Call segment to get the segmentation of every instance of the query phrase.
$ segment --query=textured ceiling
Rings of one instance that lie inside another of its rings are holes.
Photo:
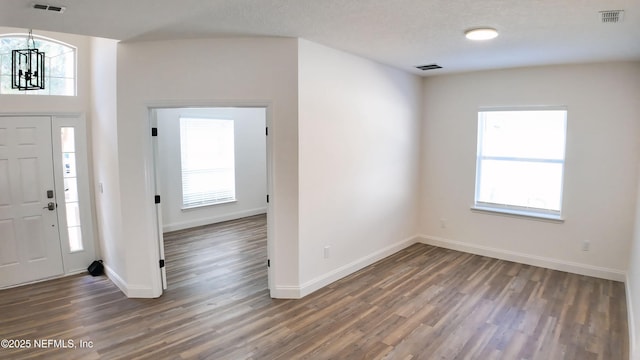
[[[53,0],[1,0],[0,5],[0,25],[28,29],[53,31],[110,38],[126,41],[140,41],[187,38],[235,36],[272,36],[299,37],[364,56],[393,66],[424,75],[476,70],[550,64],[620,60],[640,60],[640,0],[345,0]],[[490,26],[499,30],[501,36],[488,42],[471,42],[463,37],[464,30],[479,26]],[[625,9],[624,19],[620,24],[601,24],[598,11]],[[63,14],[32,9],[35,2],[67,7]],[[432,63],[440,64],[444,68],[422,73],[415,66]]]

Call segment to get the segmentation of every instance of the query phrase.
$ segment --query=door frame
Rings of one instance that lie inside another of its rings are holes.
[[[159,194],[159,177],[157,173],[156,157],[157,153],[157,139],[152,137],[152,129],[157,125],[156,110],[165,109],[194,108],[221,108],[225,107],[242,108],[265,108],[265,128],[271,128],[272,120],[272,102],[268,100],[238,101],[228,101],[206,100],[204,101],[164,101],[150,102],[146,104],[147,112],[147,133],[149,134],[146,146],[147,150],[146,172],[149,176],[147,183],[154,195]],[[273,233],[274,215],[271,209],[273,201],[271,198],[266,205],[267,213],[267,257],[270,265],[264,264],[267,268],[268,287],[272,297],[274,291],[273,276],[277,262],[274,260],[275,252],[273,241]],[[160,206],[154,204],[155,215],[153,217],[153,226],[157,252],[154,251],[153,256],[157,258],[151,263],[157,266],[162,260],[164,264],[164,245],[162,215]],[[274,172],[273,155],[273,143],[271,134],[266,134],[266,167],[267,195],[273,193],[273,176]],[[153,281],[153,292],[161,296],[166,286],[166,268],[154,267],[157,280]]]
[[[89,147],[86,117],[83,113],[77,112],[0,112],[0,117],[38,117],[49,118],[51,129],[52,160],[55,198],[59,205],[63,202],[59,199],[64,199],[64,194],[62,160],[60,155],[62,151],[60,137],[54,135],[63,127],[73,127],[79,131],[75,133],[76,140],[76,163],[78,178],[78,193],[81,209],[80,214],[81,218],[83,242],[85,248],[81,251],[74,253],[69,252],[68,236],[66,232],[66,211],[61,210],[59,206],[57,212],[58,236],[63,268],[62,274],[14,285],[19,286],[86,272],[89,263],[99,257],[99,248],[94,228],[95,218],[94,195],[92,184],[92,166],[89,162]]]

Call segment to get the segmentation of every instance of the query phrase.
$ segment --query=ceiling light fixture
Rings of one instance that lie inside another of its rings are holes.
[[[29,30],[25,49],[20,49],[12,50],[12,61],[11,74],[12,80],[11,84],[13,89],[26,90],[38,90],[45,89],[45,53],[38,50],[32,34],[32,30]]]
[[[465,35],[467,39],[478,41],[485,40],[489,40],[494,38],[498,36],[497,30],[492,28],[476,28],[465,31]]]

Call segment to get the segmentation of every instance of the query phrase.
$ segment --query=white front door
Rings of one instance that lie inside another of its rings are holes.
[[[57,217],[52,152],[51,117],[35,116],[33,117],[0,117],[0,288],[60,275],[64,272],[61,252]]]

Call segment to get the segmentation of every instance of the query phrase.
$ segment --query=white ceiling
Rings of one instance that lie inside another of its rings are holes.
[[[53,31],[133,41],[232,36],[272,36],[299,37],[364,56],[411,72],[427,75],[474,70],[552,64],[622,60],[640,60],[640,0],[99,0],[1,0],[0,5],[0,25],[28,29]],[[499,38],[486,42],[471,42],[463,36],[464,30],[479,26],[495,27],[500,33]],[[623,22],[615,24],[600,24],[599,10],[625,10]],[[32,9],[34,3],[66,6],[64,14]],[[421,72],[414,66],[438,63],[443,69]]]

